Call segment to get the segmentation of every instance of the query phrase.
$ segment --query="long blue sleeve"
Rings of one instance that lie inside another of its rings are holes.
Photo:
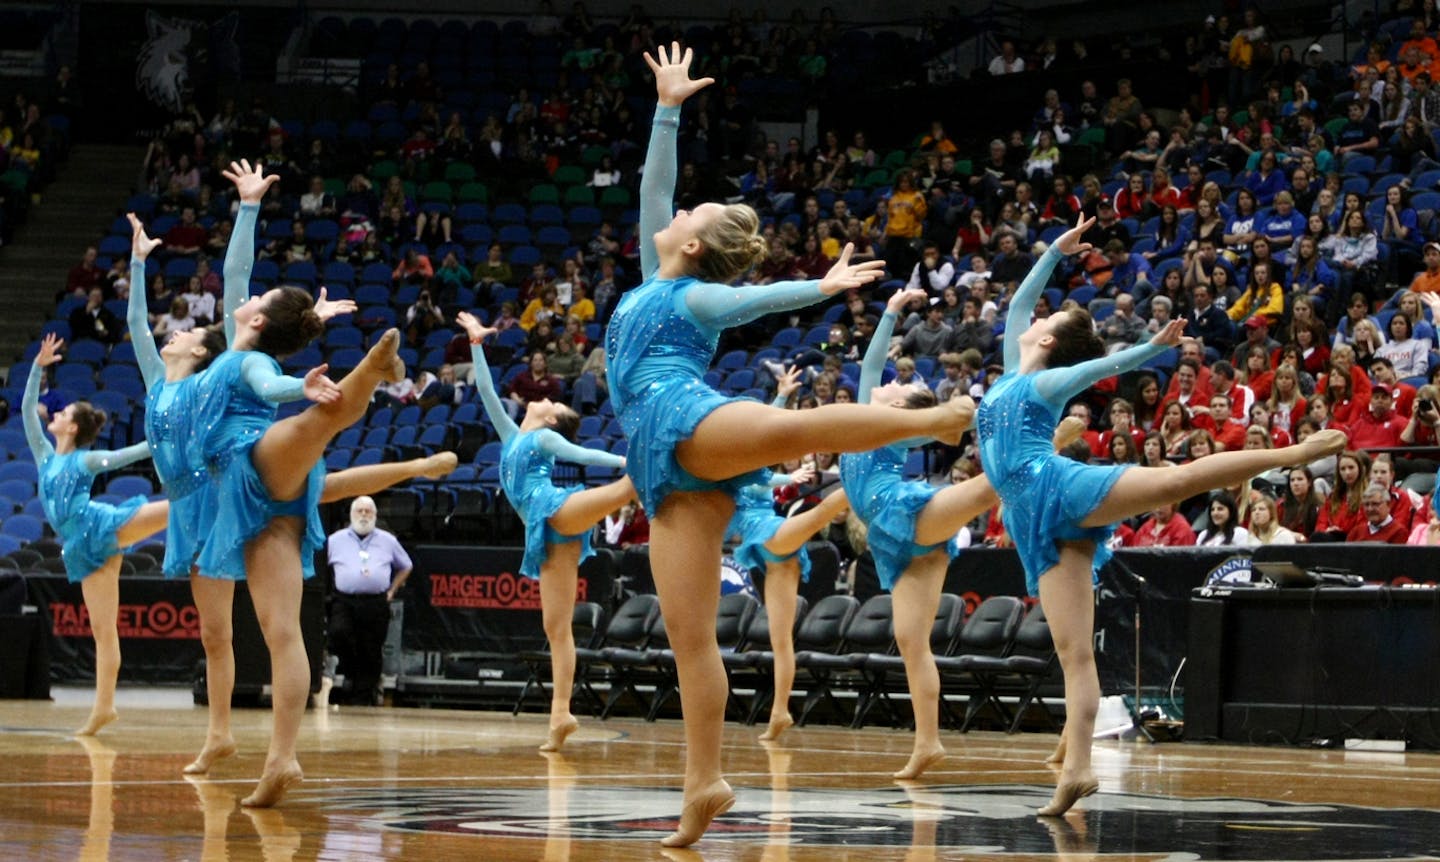
[[[861,404],[869,404],[871,390],[878,385],[882,377],[888,355],[890,341],[897,319],[897,314],[887,308],[877,325],[862,361],[860,378],[857,384],[857,402]]]
[[[45,369],[36,362],[31,367],[22,399],[21,408],[27,442],[37,465],[43,464],[45,460],[54,455],[55,449],[44,433],[38,413],[40,381]]]
[[[1006,372],[1018,370],[1020,362],[1019,336],[1029,327],[1036,302],[1046,286],[1055,267],[1063,256],[1053,244],[1033,266],[1011,299],[1005,322],[1003,359]]]
[[[242,203],[239,207],[223,265],[223,319],[227,343],[233,343],[236,329],[234,312],[249,299],[250,279],[255,259],[255,233],[260,205]]]
[[[256,395],[265,400],[276,404],[299,400],[303,398],[304,379],[285,375],[278,373],[270,362],[263,361],[262,354],[255,353],[244,358],[242,365],[241,377]]]
[[[543,429],[536,432],[538,449],[557,459],[587,466],[619,468],[624,467],[624,458],[601,450],[584,447],[572,443],[553,430]]]
[[[807,307],[827,298],[820,290],[818,280],[776,282],[768,285],[748,285],[740,288],[710,283],[697,283],[685,290],[684,299],[686,308],[699,324],[714,329],[723,329],[742,325],[771,313]]]
[[[140,371],[147,390],[164,380],[165,370],[163,362],[150,331],[146,298],[145,260],[132,257],[130,269],[130,294],[127,307],[127,324]]]
[[[494,386],[494,382],[482,346],[472,343],[471,348],[476,384],[484,408],[502,443],[511,439],[520,429],[508,414]]]
[[[151,457],[151,450],[148,442],[143,441],[119,450],[86,451],[83,457],[83,466],[91,475],[120,469],[141,460]]]
[[[652,132],[644,165],[640,188],[640,253],[642,278],[647,280],[653,278],[659,267],[658,255],[654,246],[653,236],[668,225],[673,216],[673,197],[677,171],[677,140],[681,106],[657,106],[652,125]]]
[[[1098,382],[1105,379],[1137,368],[1149,359],[1165,351],[1167,347],[1150,342],[1136,345],[1114,354],[1101,357],[1073,366],[1043,370],[1035,374],[1036,393],[1058,410],[1071,398]]]

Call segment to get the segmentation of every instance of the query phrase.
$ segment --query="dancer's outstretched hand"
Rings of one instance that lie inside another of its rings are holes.
[[[658,101],[661,106],[679,106],[687,98],[705,87],[715,83],[713,78],[690,79],[689,70],[693,57],[693,50],[687,46],[682,52],[679,41],[671,43],[668,55],[664,45],[659,46],[656,51],[658,62],[648,51],[643,55],[655,76]]]
[[[45,367],[57,363],[61,360],[61,352],[64,347],[64,341],[54,333],[49,333],[44,338],[39,352],[34,360],[34,364],[41,367]]]
[[[929,295],[923,288],[911,288],[896,291],[887,302],[886,310],[898,315],[913,301],[926,299]]]
[[[340,402],[342,393],[338,385],[327,376],[328,364],[323,364],[312,369],[305,375],[303,393],[310,401],[321,404],[331,404]]]
[[[1417,291],[1413,293],[1418,296],[1431,310],[1435,315],[1440,316],[1440,295],[1430,291]]]
[[[263,176],[263,166],[258,164],[252,168],[248,160],[243,159],[237,162],[231,162],[229,168],[222,172],[222,176],[231,181],[236,187],[242,203],[258,204],[264,197],[270,187],[281,180],[278,174]]]
[[[849,262],[855,249],[853,243],[847,243],[837,261],[818,284],[823,295],[834,295],[849,289],[859,288],[882,277],[885,264],[883,260],[875,260],[853,265]]]
[[[1176,347],[1180,344],[1186,321],[1183,317],[1172,320],[1153,337],[1152,343],[1158,344],[1168,347]]]
[[[787,398],[801,388],[800,378],[803,370],[797,366],[791,366],[776,380],[777,388],[777,395]]]
[[[496,333],[498,329],[484,326],[478,318],[469,312],[463,311],[457,314],[456,321],[466,332],[472,342],[482,342],[487,338]]]
[[[151,252],[162,244],[161,239],[152,239],[145,232],[144,226],[134,212],[127,213],[127,218],[132,228],[132,260],[139,261],[145,260]]]
[[[1081,236],[1095,224],[1096,219],[1092,217],[1078,222],[1076,226],[1067,231],[1055,240],[1055,246],[1059,252],[1067,256],[1082,253],[1092,250],[1093,246],[1088,243],[1081,242]]]
[[[322,321],[328,321],[339,315],[354,313],[358,308],[357,304],[351,299],[335,301],[328,300],[326,287],[321,287],[313,309]]]

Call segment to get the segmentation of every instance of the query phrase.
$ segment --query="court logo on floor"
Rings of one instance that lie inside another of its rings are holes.
[[[1084,852],[1094,854],[1183,854],[1184,859],[1327,860],[1433,858],[1440,846],[1440,812],[1420,809],[1389,809],[1230,798],[1183,798],[1131,793],[1103,793],[1083,801],[1084,817],[1037,819],[1034,811],[1049,799],[1051,788],[1029,785],[934,785],[915,788],[888,787],[859,790],[737,788],[737,805],[713,823],[704,841],[735,841],[813,846],[942,846],[955,852],[992,855]],[[675,830],[682,800],[679,789],[572,784],[535,787],[356,788],[332,789],[307,794],[314,803],[342,818],[353,817],[365,828],[492,837],[656,841]]]

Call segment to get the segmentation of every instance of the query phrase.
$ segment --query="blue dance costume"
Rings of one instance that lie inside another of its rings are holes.
[[[676,165],[676,136],[680,108],[659,106],[656,111],[641,186],[640,232],[643,284],[624,295],[609,323],[606,343],[611,402],[630,443],[626,467],[645,509],[653,518],[669,493],[723,489],[735,496],[743,487],[764,480],[761,470],[721,481],[705,481],[686,472],[675,457],[675,446],[693,436],[696,427],[714,410],[735,400],[705,385],[702,379],[715,355],[721,330],[750,322],[766,314],[808,306],[825,298],[814,280],[738,288],[702,282],[692,277],[658,278],[659,261],[652,236],[670,224]]]
[[[794,554],[779,556],[764,547],[787,519],[776,514],[771,488],[788,483],[789,477],[783,474],[774,474],[767,484],[754,484],[742,488],[736,497],[736,508],[726,532],[727,536],[740,535],[741,543],[732,551],[732,556],[748,569],[763,569],[770,563],[784,562],[798,557],[802,581],[807,582],[812,565],[804,545]]]
[[[149,446],[143,442],[115,451],[93,451],[83,448],[59,456],[42,429],[38,413],[40,379],[44,372],[39,363],[31,366],[21,406],[26,437],[39,472],[39,495],[47,518],[62,542],[62,555],[69,581],[76,584],[101,567],[111,557],[122,552],[116,534],[148,500],[138,494],[117,506],[90,500],[90,489],[96,474],[122,468],[150,456]]]
[[[195,421],[201,425],[201,454],[216,484],[214,517],[199,552],[198,567],[205,576],[231,580],[245,579],[244,547],[276,517],[291,516],[304,520],[300,554],[304,578],[314,577],[314,553],[324,546],[325,537],[317,510],[325,476],[324,462],[317,462],[310,470],[303,493],[293,501],[276,501],[270,496],[251,458],[254,446],[276,419],[276,404],[303,399],[304,379],[283,375],[276,359],[260,352],[226,350],[204,371],[201,386],[210,393]],[[241,228],[241,219],[248,215],[251,226],[259,205],[243,204],[226,254],[224,319],[227,341],[233,343],[237,331],[233,313],[249,296],[249,274],[255,257],[253,227]]]
[[[933,545],[919,545],[914,542],[916,523],[919,514],[940,489],[923,482],[904,480],[903,469],[909,449],[927,442],[923,440],[908,440],[860,453],[843,453],[840,458],[841,480],[854,512],[867,526],[867,541],[882,589],[889,591],[914,558],[942,548],[954,559],[960,553],[952,541]],[[887,309],[876,328],[863,360],[856,400],[862,404],[870,403],[872,389],[880,383],[897,315]]]
[[[1039,576],[1059,563],[1059,541],[1090,541],[1096,544],[1094,567],[1096,571],[1112,556],[1106,544],[1115,526],[1085,527],[1081,523],[1097,508],[1127,466],[1099,466],[1079,463],[1054,452],[1053,435],[1067,402],[1097,382],[1135,368],[1167,349],[1150,342],[1070,367],[1047,369],[1028,374],[1018,372],[1021,359],[1019,336],[1028,328],[1036,301],[1062,255],[1053,245],[1032,268],[1012,299],[1006,318],[1004,349],[1005,374],[985,393],[976,415],[982,465],[1005,505],[1005,524],[1020,555],[1031,596],[1038,594]]]
[[[509,416],[497,393],[482,346],[471,344],[476,383],[484,408],[502,442],[500,462],[500,485],[525,526],[525,547],[520,573],[537,580],[547,556],[547,545],[581,542],[579,563],[593,556],[590,529],[578,535],[568,536],[557,532],[547,523],[573,493],[583,490],[583,486],[557,486],[550,481],[556,459],[589,466],[621,468],[625,462],[619,455],[575,445],[550,428],[523,432]]]

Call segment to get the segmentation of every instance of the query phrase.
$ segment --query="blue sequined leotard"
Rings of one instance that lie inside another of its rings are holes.
[[[643,284],[624,295],[608,325],[606,343],[610,400],[629,441],[627,468],[645,510],[655,517],[664,498],[675,491],[725,490],[733,494],[762,478],[759,470],[722,481],[705,481],[686,472],[676,459],[675,446],[691,437],[697,427],[711,412],[735,399],[723,395],[703,383],[723,329],[743,324],[769,313],[803,307],[824,299],[816,281],[788,282],[740,288],[702,282],[692,277],[661,278],[653,237],[670,223],[676,164],[675,145],[679,108],[662,106],[656,112],[641,187],[640,237]]]
[[[776,563],[798,558],[802,581],[807,582],[812,564],[804,545],[794,554],[782,556],[769,551],[765,546],[787,519],[776,514],[771,489],[776,483],[783,484],[787,477],[776,475],[767,483],[746,486],[737,495],[735,512],[726,530],[726,536],[739,535],[742,539],[731,555],[748,569],[763,569],[770,563]]]
[[[581,542],[580,563],[593,555],[590,528],[578,535],[563,535],[547,523],[571,495],[582,490],[583,486],[556,486],[551,479],[556,459],[592,466],[621,468],[625,460],[608,452],[577,446],[549,428],[524,432],[511,420],[495,390],[488,364],[481,345],[471,345],[477,385],[484,408],[502,442],[500,465],[501,487],[525,526],[525,548],[520,573],[531,578],[538,578],[548,555],[547,545]]]
[[[914,543],[916,518],[940,489],[921,481],[906,481],[903,477],[903,468],[909,449],[926,441],[904,441],[867,452],[842,454],[840,458],[841,480],[855,515],[867,525],[867,544],[875,563],[877,575],[883,589],[889,591],[914,558],[944,547],[952,560],[960,553],[952,541],[929,546]],[[871,390],[879,383],[884,369],[887,351],[896,321],[896,313],[886,310],[865,353],[856,398],[862,404],[870,404]]]
[[[38,491],[45,514],[62,543],[62,555],[68,580],[76,584],[100,568],[110,558],[122,552],[117,540],[117,533],[147,501],[145,497],[137,495],[117,506],[91,500],[90,493],[95,474],[121,468],[149,456],[149,446],[144,442],[116,451],[95,451],[79,449],[58,456],[41,427],[38,412],[40,378],[44,372],[40,364],[32,364],[22,401],[23,421],[27,440],[38,469]]]
[[[1106,544],[1115,526],[1085,527],[1080,524],[1096,509],[1127,466],[1085,465],[1055,453],[1052,438],[1066,402],[1098,381],[1135,368],[1165,349],[1162,345],[1142,344],[1071,367],[1048,369],[1029,374],[1019,373],[1020,357],[1019,336],[1029,325],[1034,306],[1061,255],[1053,245],[1038,261],[1015,294],[1007,314],[1004,347],[1005,373],[985,395],[978,408],[976,421],[982,465],[1005,505],[1005,525],[1020,555],[1031,595],[1038,594],[1039,577],[1059,562],[1059,541],[1094,541],[1096,571],[1112,556]]]

